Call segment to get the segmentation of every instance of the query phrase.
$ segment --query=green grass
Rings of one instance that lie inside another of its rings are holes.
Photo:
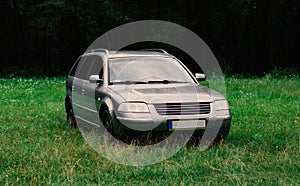
[[[118,185],[132,184],[143,185],[243,185],[300,185],[300,78],[273,78],[268,76],[263,78],[244,79],[240,78],[226,78],[227,96],[231,106],[233,118],[231,130],[225,144],[212,147],[202,152],[194,148],[184,148],[171,158],[158,164],[141,167],[134,167],[117,164],[104,158],[93,150],[84,140],[79,131],[66,126],[64,107],[65,83],[63,78],[45,79],[0,79],[0,123],[0,185],[28,185],[47,184],[62,185],[81,185],[85,184]]]

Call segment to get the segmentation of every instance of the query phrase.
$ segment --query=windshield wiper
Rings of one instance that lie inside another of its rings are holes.
[[[150,84],[154,83],[152,84],[158,83],[162,83],[167,84],[171,82],[168,80],[151,80],[146,83]]]
[[[109,85],[122,84],[147,84],[147,82],[139,81],[116,81],[114,82],[110,82]]]
[[[168,80],[151,80],[149,81],[114,81],[109,83],[109,85],[122,84],[159,84],[163,83],[161,84],[177,83],[189,83],[187,82],[182,81]]]
[[[146,82],[149,84],[160,83],[166,84],[173,83],[188,83],[183,81],[168,80],[152,80],[154,81],[150,81]]]

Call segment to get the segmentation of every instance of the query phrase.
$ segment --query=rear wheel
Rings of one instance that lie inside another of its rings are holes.
[[[67,100],[66,105],[67,120],[67,124],[70,126],[74,128],[77,128],[78,127],[74,114],[72,106],[69,100],[68,102]]]

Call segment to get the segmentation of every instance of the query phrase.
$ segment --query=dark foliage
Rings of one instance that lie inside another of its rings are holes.
[[[123,1],[111,0],[47,0],[43,1],[29,0],[9,0],[0,2],[1,22],[1,54],[0,72],[14,74],[21,74],[53,76],[59,74],[67,73],[77,57],[98,37],[107,31],[122,24],[138,20],[152,19],[169,21],[177,23],[188,28],[197,34],[210,46],[226,73],[244,73],[256,75],[261,75],[274,69],[289,68],[296,72],[300,70],[298,61],[300,54],[298,47],[300,28],[298,23],[300,16],[300,0],[228,0],[224,1],[210,0],[192,0],[188,1],[178,0],[173,1],[169,0],[162,1],[158,0],[147,1],[127,0]],[[150,46],[167,48],[180,58],[187,60],[188,65],[193,66],[193,62],[182,52],[173,47],[160,44],[150,43],[130,46],[126,49],[136,49]]]

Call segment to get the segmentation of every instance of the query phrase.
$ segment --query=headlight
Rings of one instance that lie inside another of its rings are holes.
[[[221,116],[230,115],[230,110],[229,105],[227,101],[228,100],[218,100],[214,102],[214,106],[216,113],[217,116]]]
[[[144,103],[131,103],[127,102],[129,103],[121,103],[118,109],[119,112],[125,112],[142,113],[148,113],[149,111],[149,110],[148,106]]]

